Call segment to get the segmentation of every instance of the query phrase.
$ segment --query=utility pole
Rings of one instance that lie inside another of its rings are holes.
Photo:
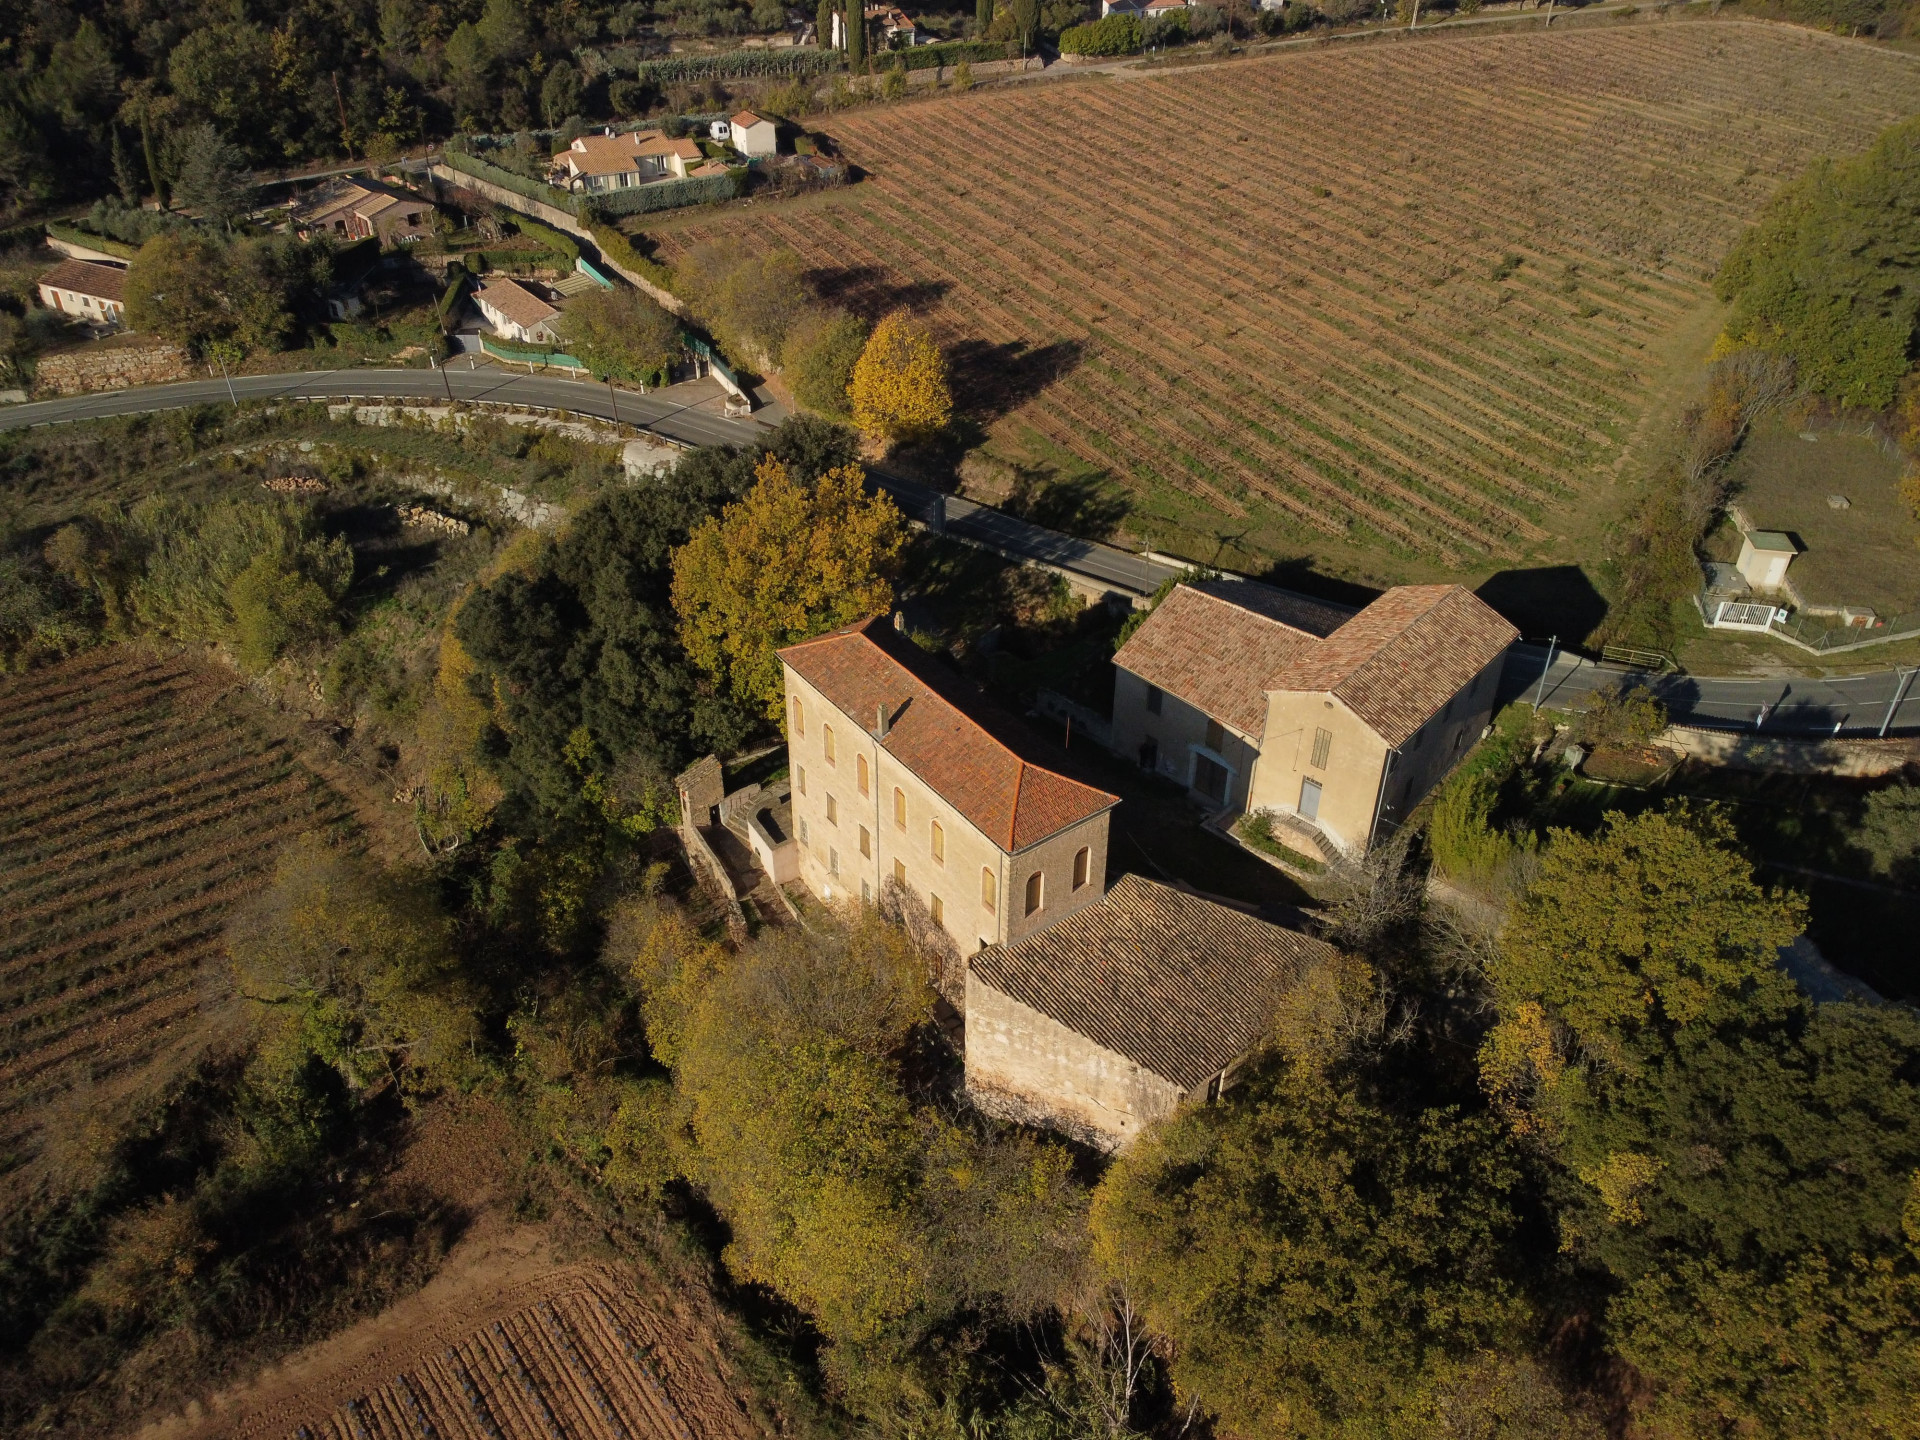
[[[1879,738],[1885,738],[1896,713],[1902,704],[1908,687],[1916,673],[1920,673],[1920,667],[1916,667],[1900,673],[1900,680],[1878,732]]]
[[[229,391],[230,400],[234,409],[238,409],[237,397],[235,393],[233,383],[224,363],[224,357],[216,347],[209,347],[215,349],[215,358],[220,367],[223,379]]]
[[[616,426],[620,423],[617,406],[617,394],[613,381],[613,377],[609,374],[607,381],[613,420]]]
[[[430,361],[442,376],[443,382],[450,408],[455,404],[450,385],[450,380],[446,372],[446,367],[439,366],[437,362],[430,357]]]
[[[1537,711],[1543,703],[1547,678],[1554,660],[1557,643],[1557,634],[1550,638],[1548,655],[1539,681],[1534,707]]]

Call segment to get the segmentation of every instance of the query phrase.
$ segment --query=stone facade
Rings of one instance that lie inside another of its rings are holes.
[[[183,347],[171,342],[155,341],[129,346],[106,343],[42,355],[36,367],[35,389],[38,393],[59,396],[120,389],[203,378],[205,367],[194,364]]]
[[[969,1096],[979,1108],[1007,1119],[1050,1126],[1101,1149],[1115,1149],[1133,1140],[1147,1124],[1172,1113],[1186,1096],[1181,1087],[990,986],[970,971],[966,983],[965,1071]]]

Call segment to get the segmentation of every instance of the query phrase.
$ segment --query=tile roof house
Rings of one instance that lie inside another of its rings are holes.
[[[43,306],[95,324],[117,328],[124,324],[124,292],[126,271],[120,267],[68,259],[42,274],[37,283],[38,296]]]
[[[665,179],[687,178],[689,167],[700,164],[705,156],[693,139],[670,139],[657,129],[615,134],[581,136],[552,157],[550,180],[558,187],[581,192],[602,193],[646,184]]]
[[[1115,656],[1114,748],[1175,780],[1215,810],[1271,810],[1322,851],[1359,853],[1400,823],[1487,723],[1513,627],[1476,596],[1457,585],[1397,586],[1358,612],[1241,580],[1177,586]]]
[[[963,953],[1040,928],[1099,898],[1104,889],[1108,814],[1118,799],[1037,761],[1038,738],[897,631],[883,616],[781,650],[802,879],[821,897],[877,899],[887,880],[897,881],[922,902]]]
[[[383,245],[412,243],[431,234],[435,203],[401,187],[363,176],[334,181],[308,197],[294,209],[293,227],[303,239],[322,233],[348,240],[378,238]]]
[[[1102,1148],[1117,1148],[1185,1101],[1217,1098],[1235,1068],[1267,1031],[1280,994],[1334,952],[1324,941],[1135,875],[1121,877],[1103,899],[1059,923],[1013,943],[989,947],[971,958],[967,975],[966,1084],[979,1107],[1010,1118],[1051,1124]]]
[[[750,157],[762,157],[777,154],[777,127],[773,121],[750,111],[743,111],[731,116],[729,123],[730,142],[740,154]]]
[[[554,306],[515,281],[503,278],[495,278],[484,283],[473,293],[476,304],[494,332],[503,338],[536,345],[552,345],[559,340],[555,326],[561,312]]]

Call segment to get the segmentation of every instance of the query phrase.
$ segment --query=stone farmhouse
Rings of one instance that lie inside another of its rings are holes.
[[[42,274],[37,283],[38,296],[43,306],[99,326],[119,329],[124,323],[126,271],[120,267],[68,259]]]
[[[578,192],[601,193],[627,189],[665,179],[687,178],[693,167],[700,167],[704,158],[698,144],[690,139],[670,139],[657,129],[618,134],[580,136],[552,158],[550,180],[558,187]]]
[[[824,901],[877,903],[888,885],[925,913],[937,935],[964,959],[967,1088],[982,1108],[1053,1126],[1107,1148],[1119,1147],[1183,1101],[1214,1098],[1264,1030],[1279,992],[1328,951],[1320,941],[1200,897],[1130,876],[1107,890],[1108,826],[1118,798],[1040,763],[1033,735],[878,617],[782,650],[789,747],[792,839],[798,879]]]
[[[1246,581],[1222,579],[1177,586],[1117,652],[1111,743],[1116,751],[1186,786],[1197,801],[1217,811],[1271,810],[1299,842],[1331,856],[1360,854],[1398,825],[1488,725],[1507,649],[1519,633],[1480,599],[1458,585],[1397,586],[1357,612]]]

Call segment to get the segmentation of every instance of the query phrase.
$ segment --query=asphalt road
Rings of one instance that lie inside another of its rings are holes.
[[[376,398],[489,401],[562,409],[639,426],[687,444],[752,444],[765,436],[769,422],[760,418],[732,419],[689,404],[677,387],[642,396],[626,390],[612,396],[605,385],[544,375],[521,375],[490,365],[467,371],[456,364],[444,370],[371,369],[234,377],[231,394],[242,400]],[[1740,679],[1668,675],[1649,681],[1675,719],[1721,728],[1799,735],[1877,734],[1903,681],[1898,671],[1882,670],[1842,678]],[[1175,570],[1137,554],[1065,535],[956,497],[944,497],[944,524],[949,533],[1016,558],[1058,566],[1128,593],[1147,595]],[[230,402],[227,382],[213,379],[28,403],[0,410],[0,430]],[[1516,646],[1506,670],[1502,698],[1538,697],[1549,707],[1578,708],[1592,692],[1636,673],[1575,657],[1559,656],[1541,688],[1542,646]],[[938,491],[901,477],[876,472],[874,478],[914,518],[934,520]],[[1889,734],[1920,731],[1920,682],[1916,676],[1887,730]]]

